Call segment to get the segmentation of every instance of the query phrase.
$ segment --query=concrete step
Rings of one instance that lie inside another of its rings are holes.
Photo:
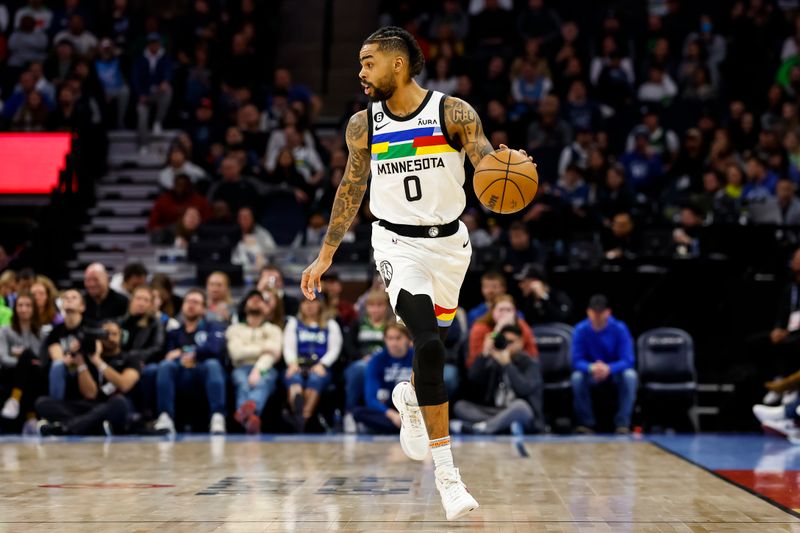
[[[141,216],[149,213],[153,205],[153,201],[149,200],[128,200],[104,199],[98,201],[96,206],[92,211],[99,212],[104,212],[111,213],[122,216]]]
[[[118,198],[126,200],[154,199],[159,194],[159,187],[155,184],[105,184],[101,183],[96,188],[96,194],[99,199],[107,199]]]
[[[125,260],[127,254],[123,251],[79,251],[74,262],[84,266],[84,267],[91,263],[96,262],[107,264],[117,263]],[[69,268],[79,268],[70,266],[68,262]]]
[[[133,245],[146,245],[150,243],[150,237],[146,234],[129,234],[107,233],[89,233],[84,236],[84,243],[91,245],[102,245],[115,246],[119,249],[127,249]]]
[[[123,216],[119,217],[97,216],[91,219],[91,225],[100,227],[126,229],[132,231],[146,228],[148,221],[148,217],[138,216]]]

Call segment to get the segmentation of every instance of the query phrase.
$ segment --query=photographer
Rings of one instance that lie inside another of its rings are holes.
[[[510,429],[514,433],[542,431],[544,419],[542,405],[543,382],[538,360],[523,351],[524,341],[521,329],[514,324],[504,326],[493,338],[491,346],[479,356],[468,370],[468,399],[455,402],[454,413],[458,420],[451,421],[451,432],[456,433],[496,434]]]
[[[77,392],[71,392],[64,400],[51,397],[43,397],[36,401],[36,410],[42,419],[38,424],[40,435],[75,435],[123,433],[126,429],[131,407],[125,394],[132,389],[139,379],[138,361],[122,354],[120,345],[121,333],[120,326],[113,322],[107,322],[102,325],[103,334],[96,334],[103,339],[95,341],[95,351],[86,356],[80,353],[64,356],[73,358],[76,365],[76,374],[70,378],[75,381]]]

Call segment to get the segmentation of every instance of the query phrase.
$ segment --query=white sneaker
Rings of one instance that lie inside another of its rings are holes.
[[[762,424],[762,428],[768,433],[774,433],[786,437],[797,433],[798,429],[793,420],[786,419],[780,420],[765,420]]]
[[[169,415],[165,411],[159,415],[154,426],[154,430],[159,433],[172,435],[176,433],[175,426],[173,421]]]
[[[9,397],[6,401],[2,409],[0,412],[0,416],[6,419],[14,420],[19,417],[20,410],[20,406],[19,401],[14,398]]]
[[[445,510],[447,520],[454,520],[479,507],[478,503],[474,498],[467,490],[460,477],[459,470],[453,467],[438,467],[435,472],[435,481],[437,489],[440,494],[443,506]]]
[[[210,425],[210,433],[216,435],[226,434],[226,424],[224,415],[220,413],[214,413],[211,418]]]
[[[421,461],[427,457],[429,450],[429,438],[419,405],[410,404],[406,401],[407,395],[414,394],[409,381],[402,381],[395,386],[392,393],[392,401],[401,416],[400,443],[405,454],[411,459]]]
[[[789,392],[784,393],[781,400],[781,405],[785,405],[793,403],[798,399],[799,394],[797,390],[794,390]]]
[[[772,406],[780,404],[782,399],[783,394],[773,391],[768,391],[762,400],[762,404]]]
[[[160,135],[163,133],[163,129],[161,123],[157,122],[154,122],[152,130],[153,135]]]
[[[358,431],[358,427],[356,421],[351,413],[346,413],[343,418],[343,429],[345,434],[356,434]]]
[[[773,407],[771,406],[755,404],[752,409],[755,416],[762,424],[768,421],[777,421],[785,419],[785,410],[782,405]]]

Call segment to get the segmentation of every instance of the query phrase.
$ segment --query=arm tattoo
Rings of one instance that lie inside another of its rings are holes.
[[[359,112],[352,116],[346,129],[346,140],[349,151],[349,155],[342,181],[337,190],[325,240],[330,246],[338,247],[351,225],[359,210],[366,191],[370,172],[370,155],[367,144],[367,130],[368,126],[366,112]]]
[[[445,104],[445,119],[449,133],[460,141],[462,146],[473,165],[477,166],[482,158],[494,150],[485,135],[480,118],[473,108],[467,103],[457,98],[447,97]]]

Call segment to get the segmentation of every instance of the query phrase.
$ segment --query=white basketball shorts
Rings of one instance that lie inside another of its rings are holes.
[[[471,259],[472,249],[468,231],[465,225],[460,221],[458,231],[451,236],[438,238],[410,238],[399,235],[381,226],[376,221],[372,227],[372,243],[376,268],[384,280],[393,309],[395,310],[399,293],[402,288],[413,295],[425,294],[431,297],[439,326],[446,327],[452,323],[458,306],[459,292]]]

